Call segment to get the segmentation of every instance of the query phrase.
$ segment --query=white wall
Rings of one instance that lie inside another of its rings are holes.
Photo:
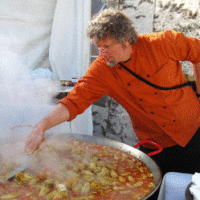
[[[87,24],[90,19],[91,15],[91,0],[58,0],[55,11],[50,44],[50,61],[52,69],[55,74],[59,80],[71,80],[71,78],[75,77],[79,78],[83,76],[89,66],[90,52],[90,42],[86,34],[86,30]]]
[[[1,6],[0,7],[0,52],[5,51],[17,54],[18,58],[27,69],[34,69],[38,67],[49,68],[50,66],[48,59],[50,37],[55,8],[56,4],[56,0],[5,0],[0,2]],[[17,70],[17,64],[14,69]]]

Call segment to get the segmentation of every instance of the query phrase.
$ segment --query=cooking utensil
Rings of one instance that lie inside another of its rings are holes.
[[[102,145],[111,147],[130,154],[131,155],[137,158],[143,162],[151,171],[153,175],[154,179],[154,183],[155,187],[152,192],[142,199],[143,200],[145,200],[149,198],[159,187],[161,183],[162,178],[160,169],[153,159],[141,151],[135,148],[130,146],[123,143],[108,139],[95,136],[91,136],[78,134],[60,134],[50,133],[52,134],[47,134],[45,138],[46,141],[53,138],[54,139],[56,144],[60,143],[59,142],[59,140],[63,142],[65,139],[66,141],[70,139],[75,140],[86,142],[90,142],[90,143],[94,142]],[[160,149],[155,152],[158,153],[161,151],[162,151],[162,147],[156,144],[157,147]],[[145,142],[149,142],[152,144],[152,142],[148,141],[143,141],[137,144],[140,145]]]
[[[4,182],[8,180],[11,180],[16,174],[25,170],[28,166],[28,155],[25,155],[22,161],[20,166],[9,172],[7,172],[7,174],[3,177],[5,178],[0,178],[0,182]]]
[[[28,133],[32,130],[33,126],[34,125],[26,124],[18,124],[20,125],[13,126],[8,129],[10,130],[9,134],[5,135],[6,137],[2,140],[1,141],[1,157],[3,157],[3,160],[9,163],[16,163],[16,169],[13,165],[14,170],[8,170],[6,175],[2,178],[0,178],[1,183],[2,182],[12,179],[16,174],[17,173],[23,171],[27,168],[29,156],[24,152],[24,147],[25,139]],[[1,159],[0,161],[1,163]]]

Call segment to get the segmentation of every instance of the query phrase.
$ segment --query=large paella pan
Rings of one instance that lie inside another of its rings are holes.
[[[43,200],[48,199],[71,199],[75,200],[86,199],[117,199],[144,200],[149,198],[159,187],[161,180],[161,173],[159,168],[155,162],[147,155],[137,149],[122,143],[108,139],[85,135],[75,134],[57,134],[48,134],[39,150],[35,151],[30,157],[29,164],[26,170],[16,174],[15,178],[10,182],[2,183],[0,189],[2,194],[0,199],[39,199]]]

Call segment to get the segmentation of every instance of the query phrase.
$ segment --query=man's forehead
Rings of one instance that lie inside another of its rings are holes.
[[[114,42],[117,43],[119,42],[117,41],[113,38],[109,36],[104,39],[98,40],[100,39],[94,38],[94,41],[95,45],[99,46],[100,45],[105,44],[109,44]]]

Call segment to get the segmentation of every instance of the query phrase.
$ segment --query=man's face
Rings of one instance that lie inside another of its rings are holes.
[[[108,65],[111,67],[113,67],[117,65],[117,63],[128,60],[129,59],[132,52],[132,47],[128,41],[123,44],[123,45],[117,41],[109,37],[107,37],[107,38],[98,42],[96,42],[96,44],[99,50],[99,55],[103,57]]]

